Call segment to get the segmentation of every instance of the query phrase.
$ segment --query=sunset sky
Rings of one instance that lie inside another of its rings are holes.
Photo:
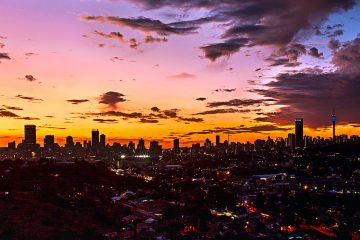
[[[44,135],[53,134],[59,144],[63,144],[65,136],[70,135],[79,140],[91,137],[91,130],[95,128],[106,135],[110,143],[116,141],[123,144],[141,137],[148,140],[157,139],[167,148],[173,138],[180,138],[182,146],[209,138],[215,141],[215,135],[221,135],[222,141],[230,134],[230,140],[243,142],[280,136],[285,137],[294,130],[294,118],[304,118],[305,135],[331,137],[331,115],[334,111],[338,117],[338,127],[337,134],[360,135],[360,2],[348,0],[242,0],[127,0],[0,0],[1,11],[0,20],[0,146],[4,146],[10,141],[22,142],[24,124],[36,124],[39,141],[42,145]]]

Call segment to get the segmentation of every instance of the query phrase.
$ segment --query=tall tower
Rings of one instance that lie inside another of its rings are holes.
[[[336,133],[335,129],[336,125],[336,115],[334,114],[332,114],[332,118],[333,128],[333,140],[335,143],[336,139]]]
[[[24,142],[27,144],[36,144],[36,126],[34,125],[25,125],[24,129],[25,131],[25,137]]]
[[[303,141],[303,119],[301,118],[299,118],[295,120],[295,147],[298,148],[302,148],[304,146]]]
[[[220,136],[218,135],[216,135],[216,146],[219,146],[220,144]]]
[[[99,145],[99,131],[97,129],[93,129],[92,132],[92,149],[95,153],[98,149]]]
[[[180,143],[179,139],[174,139],[173,142],[173,150],[175,153],[179,153],[180,151]]]

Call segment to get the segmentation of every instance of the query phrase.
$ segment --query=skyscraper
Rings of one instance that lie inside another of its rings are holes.
[[[295,134],[291,133],[289,133],[288,136],[286,146],[292,149],[296,148],[295,147]]]
[[[218,135],[216,135],[216,146],[219,146],[220,144],[220,136]]]
[[[101,134],[100,137],[100,148],[105,149],[106,143],[106,135],[105,134]]]
[[[55,143],[54,140],[54,135],[46,135],[44,138],[44,147],[45,149],[49,149],[53,148]]]
[[[334,114],[332,114],[332,118],[333,128],[333,141],[336,141],[336,134],[335,130],[336,124],[336,115]]]
[[[180,151],[180,144],[179,139],[174,139],[173,142],[173,151],[177,153],[181,152]]]
[[[36,126],[34,125],[25,125],[25,136],[24,143],[27,144],[36,144]]]
[[[72,149],[74,147],[74,143],[73,138],[72,136],[67,136],[66,138],[66,142],[65,147],[69,149]]]
[[[99,146],[99,131],[97,129],[93,129],[92,132],[92,149],[95,153],[96,152]]]
[[[295,147],[298,148],[302,148],[304,146],[303,141],[303,119],[301,118],[295,120]]]

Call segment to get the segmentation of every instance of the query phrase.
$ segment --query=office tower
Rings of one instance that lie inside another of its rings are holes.
[[[332,118],[333,128],[333,141],[336,141],[336,134],[335,130],[336,124],[336,115],[334,114],[332,114]]]
[[[92,149],[95,153],[96,152],[99,146],[99,131],[97,129],[93,129],[92,132]]]
[[[44,147],[45,149],[49,149],[53,148],[55,144],[54,139],[54,135],[46,135],[44,138]]]
[[[74,143],[73,138],[72,136],[67,136],[66,138],[66,142],[65,147],[70,149],[74,147]]]
[[[105,149],[106,143],[106,135],[105,134],[101,134],[100,137],[100,147],[101,149]]]
[[[138,150],[145,150],[145,144],[144,139],[140,138],[142,139],[139,139],[137,147]]]
[[[25,136],[24,143],[27,144],[36,144],[36,126],[34,125],[25,125]]]
[[[211,147],[211,141],[207,138],[205,141],[204,146],[207,148]]]
[[[162,154],[162,146],[160,145],[159,144],[157,141],[151,141],[150,144],[149,152],[150,156],[158,156]]]
[[[298,148],[302,148],[304,146],[303,141],[303,119],[301,118],[295,120],[295,147]]]
[[[295,147],[295,134],[290,133],[289,135],[288,133],[287,144],[286,142],[288,148],[294,149]]]
[[[13,142],[9,142],[8,145],[8,150],[16,150],[16,144],[14,140]]]
[[[216,135],[216,146],[219,146],[220,144],[220,136],[218,135]]]
[[[180,143],[179,139],[174,139],[173,142],[173,150],[175,153],[179,153],[180,151]]]

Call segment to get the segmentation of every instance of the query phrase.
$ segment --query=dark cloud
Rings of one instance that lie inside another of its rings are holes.
[[[310,56],[317,58],[323,58],[323,53],[319,52],[319,51],[316,47],[312,47],[312,49],[311,47],[308,53]]]
[[[196,78],[196,75],[189,73],[183,72],[181,73],[169,76],[169,78],[185,79],[190,78]]]
[[[26,96],[20,95],[16,95],[18,96],[14,96],[17,98],[29,101],[30,102],[39,102],[43,101],[42,99],[33,97]]]
[[[162,38],[155,37],[148,35],[147,37],[146,35],[145,42],[146,43],[156,43],[167,42],[168,40],[168,39],[164,37]]]
[[[0,42],[0,49],[5,47],[5,44],[4,44]]]
[[[177,115],[178,109],[171,109],[169,110],[165,110],[164,109],[163,114],[168,117],[173,118],[177,117]]]
[[[100,123],[115,123],[119,122],[115,119],[105,119],[95,118],[97,119],[93,119],[93,121]]]
[[[328,44],[328,47],[332,50],[336,50],[340,47],[340,43],[339,41],[335,39],[331,39]]]
[[[281,124],[293,124],[293,120],[302,116],[306,125],[314,128],[327,126],[331,124],[331,114],[335,111],[342,123],[359,123],[360,115],[360,94],[360,39],[358,38],[350,42],[334,53],[332,62],[338,70],[331,72],[324,72],[318,69],[308,69],[303,71],[292,73],[283,73],[278,75],[275,81],[266,84],[268,90],[254,90],[259,94],[265,97],[276,99],[274,104],[284,106],[276,112],[264,114],[264,116],[256,120],[271,122]]]
[[[276,101],[273,99],[231,99],[233,100],[225,101],[211,102],[207,103],[207,107],[213,108],[214,107],[226,106],[237,107],[243,107],[250,106],[259,105],[263,104],[267,102]]]
[[[157,107],[153,107],[152,106],[151,111],[156,112],[160,112],[160,109]]]
[[[201,24],[209,22],[213,19],[209,18],[205,18],[197,19],[189,21],[182,21],[170,23],[165,23],[159,20],[144,17],[132,18],[124,18],[113,16],[84,16],[81,20],[90,21],[95,21],[103,23],[107,23],[106,22],[120,26],[128,27],[134,29],[140,30],[146,33],[154,32],[160,35],[169,35],[173,34],[182,35],[195,33]]]
[[[36,81],[37,79],[32,75],[27,75],[23,78],[26,80],[30,82]]]
[[[236,88],[231,89],[227,89],[225,88],[223,89],[216,89],[213,91],[218,92],[232,92],[236,91]]]
[[[123,34],[122,34],[119,32],[111,32],[107,34],[96,30],[92,32],[94,33],[92,34],[94,34],[101,37],[109,39],[113,39],[121,42],[124,42],[124,38]]]
[[[89,100],[87,99],[72,99],[68,100],[65,100],[68,102],[75,105],[87,102],[89,102]]]
[[[204,97],[200,97],[195,99],[198,101],[204,101],[208,99]]]
[[[8,54],[9,53],[0,53],[0,61],[2,59],[6,59],[10,60],[11,59]]]
[[[276,51],[274,52],[268,57],[264,60],[271,62],[271,66],[277,66],[294,67],[300,65],[299,61],[298,63],[298,58],[302,55],[306,54],[306,47],[302,44],[294,42],[292,42],[285,46],[281,47]]]
[[[68,128],[62,127],[54,126],[46,124],[38,127],[41,128],[50,129],[61,130],[65,130]]]
[[[189,122],[202,122],[205,121],[201,118],[187,117],[178,117],[179,120]]]
[[[13,117],[15,118],[20,117],[18,115],[12,112],[5,110],[0,110],[0,117]]]
[[[140,118],[144,115],[142,113],[136,112],[128,113],[117,111],[105,111],[107,112],[93,113],[87,113],[86,115],[104,116],[122,117],[125,118]]]
[[[4,105],[2,105],[3,107],[9,110],[23,110],[23,108],[10,106]]]
[[[110,91],[101,95],[99,99],[99,103],[108,105],[110,107],[114,109],[118,108],[117,107],[117,103],[121,102],[125,102],[126,100],[126,99],[122,97],[126,96],[121,93],[112,91]]]
[[[158,123],[159,121],[160,120],[148,118],[141,118],[140,121],[142,123]]]
[[[32,117],[18,117],[20,118],[16,118],[18,119],[32,121],[36,120],[40,120],[40,118]]]
[[[211,115],[218,114],[235,113],[247,113],[251,111],[247,109],[239,109],[229,108],[227,109],[217,109],[205,111],[194,114],[192,115]]]
[[[235,39],[230,39],[225,41],[225,42],[205,45],[199,48],[204,52],[206,58],[212,61],[214,61],[221,57],[225,56],[228,57],[233,54],[239,51],[241,47],[242,47],[246,46],[249,41],[247,38],[233,38]]]
[[[135,38],[131,38],[130,40],[129,38],[129,45],[130,47],[135,49],[140,45]]]

